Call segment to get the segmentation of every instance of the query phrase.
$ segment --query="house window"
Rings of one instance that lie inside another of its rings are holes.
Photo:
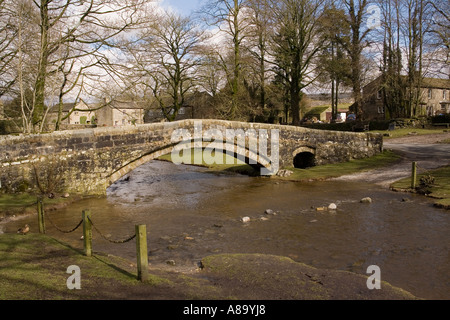
[[[380,114],[384,114],[384,106],[378,106],[378,113]]]
[[[432,88],[428,89],[428,99],[432,99],[432,89],[430,89]]]
[[[183,107],[179,109],[179,113],[180,115],[184,115],[185,113],[185,107],[184,109]]]
[[[443,100],[446,100],[447,98],[447,91],[445,90],[443,90]]]
[[[382,93],[380,89],[377,93],[377,99],[380,100],[382,99]]]

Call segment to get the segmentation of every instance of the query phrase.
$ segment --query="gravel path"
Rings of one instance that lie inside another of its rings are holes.
[[[388,150],[392,150],[402,155],[402,161],[388,168],[384,168],[355,174],[342,176],[333,180],[341,181],[362,181],[371,182],[387,188],[394,182],[398,180],[409,176],[411,172],[411,164],[414,160],[418,162],[418,173],[423,172],[425,170],[433,169],[450,164],[450,144],[442,144],[441,141],[450,139],[450,133],[444,133],[440,134],[436,134],[416,136],[412,135],[400,138],[385,140],[384,145],[384,149]]]

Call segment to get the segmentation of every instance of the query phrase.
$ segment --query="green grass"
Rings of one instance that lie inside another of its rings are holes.
[[[25,193],[21,193],[17,194],[0,194],[0,217],[10,215],[25,213],[28,211],[36,211],[35,207],[37,200],[37,196],[33,194]],[[73,198],[68,198],[56,197],[52,199],[46,198],[45,197],[44,202],[47,206],[58,205],[68,202],[73,201]]]
[[[0,300],[18,299],[23,300],[46,299],[81,299],[89,288],[95,288],[97,283],[102,281],[106,282],[111,280],[128,283],[136,282],[131,275],[121,272],[116,269],[109,267],[106,260],[89,258],[49,237],[38,234],[17,235],[3,234],[0,237]],[[82,271],[82,285],[86,290],[67,290],[66,280],[70,276],[66,272],[69,265],[78,265]],[[87,297],[95,297],[95,290],[89,290]]]
[[[417,185],[419,186],[420,179],[425,176],[430,175],[435,179],[433,184],[428,187],[419,187],[415,190],[411,190],[411,178],[402,179],[398,181],[391,185],[391,188],[395,190],[406,191],[410,191],[422,193],[426,194],[430,197],[434,198],[437,206],[446,208],[450,210],[450,166],[446,166],[438,169],[428,171],[417,175]]]
[[[400,156],[391,151],[383,151],[385,152],[369,158],[354,160],[347,162],[318,166],[306,169],[299,169],[291,167],[286,169],[293,171],[292,175],[288,177],[273,176],[272,178],[293,181],[324,180],[358,172],[366,171],[390,165],[400,160]],[[208,168],[212,172],[232,172],[251,175],[256,175],[258,170],[249,165],[241,162],[233,164],[226,164],[227,159],[231,161],[235,159],[227,155],[223,155],[223,164],[208,164],[203,161],[200,165]],[[160,160],[171,161],[171,155],[168,154],[159,158]],[[192,158],[194,155],[192,152]]]
[[[109,255],[96,254],[91,257],[84,256],[81,252],[45,235],[30,233],[26,235],[0,234],[0,300],[85,300],[108,299],[118,300],[133,299],[177,300],[234,299],[240,300],[255,299],[329,299],[331,295],[338,298],[349,299],[359,298],[363,299],[372,298],[371,292],[367,291],[365,297],[358,294],[366,285],[366,277],[346,272],[319,270],[293,261],[287,258],[265,255],[221,255],[214,257],[206,257],[202,261],[205,270],[197,273],[185,273],[152,268],[149,281],[141,282],[136,279],[136,267],[130,265],[130,261]],[[72,265],[80,267],[81,289],[71,290],[67,288],[67,280],[72,275],[67,273],[67,268]],[[381,298],[415,299],[413,296],[397,288],[391,289],[387,283],[378,293],[382,293]],[[317,283],[316,277],[323,277],[322,281],[330,279],[325,285]],[[348,293],[342,294],[343,283],[345,288],[351,287]]]
[[[275,177],[278,179],[298,181],[317,180],[324,180],[341,176],[380,168],[390,165],[399,161],[401,157],[398,155],[391,151],[384,151],[384,152],[372,157],[363,159],[353,160],[347,162],[318,166],[306,169],[286,168],[294,172],[290,177]]]
[[[256,169],[249,165],[233,157],[223,153],[217,155],[217,158],[214,152],[211,153],[211,157],[209,157],[210,153],[208,152],[202,153],[201,151],[195,152],[191,148],[191,156],[186,158],[185,163],[195,165],[201,166],[209,169],[210,172],[232,172],[253,175],[257,173]],[[169,153],[158,158],[158,160],[168,161],[171,162],[172,160],[171,154]],[[200,164],[195,162],[195,157],[202,160]]]
[[[417,135],[439,134],[446,132],[442,129],[433,129],[411,128],[403,128],[401,129],[396,129],[391,131],[387,130],[377,130],[369,131],[373,133],[389,134],[389,136],[383,137],[387,140],[397,138],[399,138],[412,135],[412,134]]]
[[[13,194],[15,195],[7,194],[1,194],[0,197],[0,208],[5,207],[26,207],[31,205],[35,203],[36,201],[36,196],[33,196],[29,194],[23,193],[21,194]]]

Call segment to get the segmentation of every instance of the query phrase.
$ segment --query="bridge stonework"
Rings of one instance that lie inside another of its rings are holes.
[[[137,167],[164,154],[170,153],[180,141],[173,141],[172,135],[176,129],[185,129],[194,137],[194,127],[200,120],[184,120],[176,122],[148,124],[115,128],[111,127],[64,131],[38,135],[0,136],[0,192],[11,193],[35,189],[38,184],[45,190],[53,190],[51,184],[60,186],[59,191],[87,195],[104,195],[108,186]],[[201,120],[201,124],[203,132],[213,129],[221,132],[224,138],[226,129],[267,131],[269,135],[267,155],[271,155],[270,133],[275,129],[279,134],[279,168],[293,167],[296,156],[302,153],[307,153],[313,156],[315,165],[329,164],[368,157],[381,153],[383,149],[383,140],[380,134],[340,132],[308,129],[300,127],[216,120]],[[247,148],[245,156],[252,159]],[[268,165],[260,160],[261,166]]]

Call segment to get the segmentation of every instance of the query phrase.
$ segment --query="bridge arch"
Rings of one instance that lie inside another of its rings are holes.
[[[271,166],[271,160],[267,157],[262,156],[247,148],[235,143],[232,145],[224,141],[219,141],[211,142],[203,141],[195,146],[196,141],[193,139],[188,139],[162,147],[156,150],[152,150],[142,156],[132,160],[111,174],[107,179],[107,187],[108,187],[118,180],[138,167],[148,162],[167,154],[171,154],[177,146],[181,146],[185,143],[188,147],[184,149],[176,150],[174,151],[182,152],[193,149],[196,147],[202,149],[202,160],[205,155],[204,151],[208,149],[221,152],[222,154],[226,153],[238,160],[242,161],[258,170],[263,167],[264,167],[270,170]],[[197,164],[193,162],[182,162],[177,164]]]
[[[314,167],[316,164],[316,148],[308,146],[303,146],[301,147],[296,149],[293,153],[293,164],[294,168],[306,169],[307,168]]]

